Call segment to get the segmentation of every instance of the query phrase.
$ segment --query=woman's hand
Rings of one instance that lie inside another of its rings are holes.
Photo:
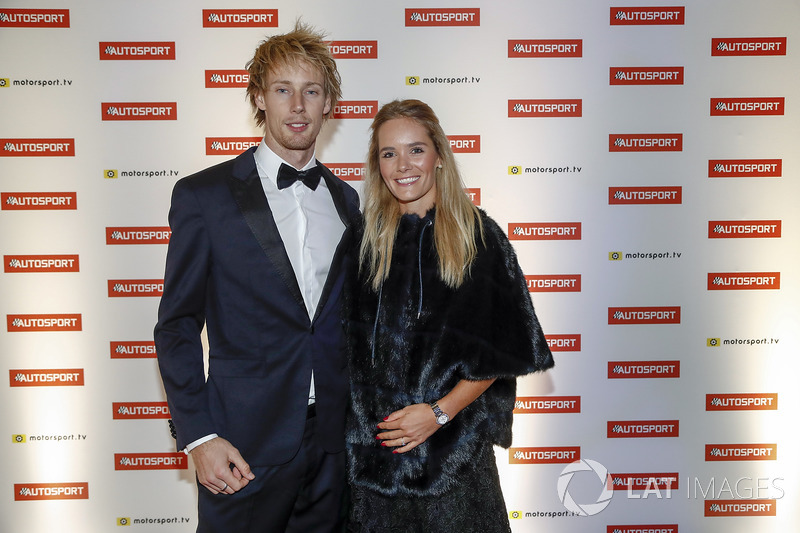
[[[405,453],[423,443],[441,427],[437,422],[431,406],[427,404],[414,404],[392,413],[376,426],[383,432],[377,434],[377,439],[381,440],[381,446],[394,447],[392,453]]]

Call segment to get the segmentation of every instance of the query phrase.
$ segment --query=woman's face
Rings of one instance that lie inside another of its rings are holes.
[[[380,172],[387,187],[400,204],[402,213],[412,213],[422,216],[436,203],[436,169],[442,162],[425,127],[408,118],[396,118],[386,122],[378,129],[378,153]]]

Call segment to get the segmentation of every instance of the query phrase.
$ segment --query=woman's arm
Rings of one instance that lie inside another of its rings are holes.
[[[376,426],[381,432],[377,434],[376,438],[382,441],[381,446],[394,447],[393,453],[404,453],[423,443],[441,427],[437,422],[431,406],[427,404],[414,404],[392,413]],[[494,382],[494,378],[483,380],[460,380],[451,391],[437,402],[442,411],[448,415],[451,420],[462,410],[475,400]]]

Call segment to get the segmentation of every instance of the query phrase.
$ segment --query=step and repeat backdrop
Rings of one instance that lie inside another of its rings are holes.
[[[557,362],[553,371],[519,379],[513,448],[495,450],[513,532],[691,533],[796,531],[800,525],[798,341],[800,106],[800,6],[796,1],[692,0],[681,2],[572,0],[391,2],[285,0],[258,2],[3,0],[0,9],[0,315],[0,403],[0,530],[29,532],[194,531],[196,490],[192,462],[174,447],[152,339],[170,230],[166,218],[172,185],[179,178],[238,154],[260,139],[245,98],[245,64],[262,38],[291,29],[298,18],[326,32],[343,78],[344,98],[324,128],[316,155],[336,173],[359,189],[370,121],[381,104],[401,96],[423,99],[438,112],[459,161],[469,196],[508,230]]]

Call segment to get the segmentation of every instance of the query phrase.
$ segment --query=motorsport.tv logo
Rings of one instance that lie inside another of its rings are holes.
[[[610,473],[604,465],[591,459],[579,459],[567,465],[560,474],[556,486],[559,499],[566,509],[580,516],[591,516],[599,514],[609,505],[615,494],[624,492],[627,499],[670,499],[678,495],[679,485],[679,474],[675,472]],[[706,517],[733,516],[775,516],[776,501],[785,496],[782,477],[755,477],[743,476],[732,480],[727,478],[702,480],[698,477],[686,477],[685,498],[690,499],[703,499]],[[641,525],[632,530],[620,526],[609,526],[609,531],[617,532],[617,527],[622,527],[619,531],[645,531],[650,532],[677,531],[677,526],[661,526]]]

